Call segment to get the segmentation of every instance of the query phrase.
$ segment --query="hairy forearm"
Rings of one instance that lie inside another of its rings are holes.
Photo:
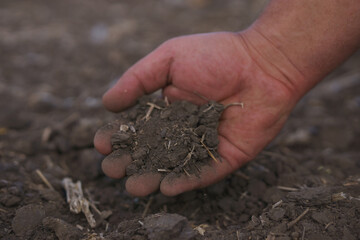
[[[272,0],[260,18],[245,32],[243,40],[258,60],[258,64],[267,72],[282,81],[290,87],[295,88],[299,91],[300,96],[304,94],[319,81],[360,47],[360,0]]]

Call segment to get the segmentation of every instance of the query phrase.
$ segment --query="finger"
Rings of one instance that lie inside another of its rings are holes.
[[[120,123],[119,121],[114,121],[116,122],[109,123],[100,128],[96,133],[94,139],[94,145],[97,150],[98,151],[102,154],[107,155],[111,152],[111,137],[115,132],[119,131]]]
[[[160,185],[161,178],[161,174],[153,173],[143,173],[145,174],[138,175],[134,175],[128,178],[126,182],[126,189],[131,195],[140,197],[149,195],[149,194],[158,190]]]
[[[172,85],[170,85],[165,88],[164,87],[163,94],[165,96],[169,98],[167,99],[171,102],[182,100],[185,100],[193,103],[199,105],[205,104],[207,102],[206,98],[201,96],[198,94],[194,92],[192,93],[178,88]]]
[[[103,104],[108,110],[116,112],[120,111],[134,104],[140,96],[151,93],[167,85],[168,81],[169,70],[172,63],[171,52],[168,44],[164,44],[158,48],[135,64],[127,71],[123,75],[113,87],[104,94],[103,99]]]
[[[226,161],[217,163],[206,166],[200,168],[201,173],[199,177],[195,175],[190,175],[190,176],[183,174],[179,176],[175,174],[171,173],[166,176],[163,180],[160,185],[160,189],[163,194],[167,196],[174,196],[184,192],[203,187],[207,186],[220,180],[232,171],[232,170]]]
[[[162,181],[160,185],[160,189],[163,194],[169,196],[174,196],[184,192],[196,189],[205,187],[219,181],[229,174],[237,169],[242,165],[250,160],[250,159],[247,155],[243,153],[223,137],[219,136],[219,140],[218,153],[222,156],[227,156],[227,158],[217,162],[213,161],[209,165],[201,167],[200,172],[200,176],[190,175],[191,176],[184,175],[178,176],[174,174],[170,174],[165,177]]]
[[[109,155],[103,160],[102,165],[102,169],[104,173],[108,176],[112,178],[116,178],[116,179],[124,177],[126,173],[126,168],[132,161],[130,154],[127,153],[122,150],[116,150]]]

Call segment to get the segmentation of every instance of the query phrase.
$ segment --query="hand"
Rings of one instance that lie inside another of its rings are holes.
[[[103,96],[103,103],[108,110],[116,112],[123,110],[134,104],[139,97],[145,94],[149,94],[161,88],[170,101],[187,100],[197,104],[202,104],[206,102],[201,96],[217,101],[225,105],[232,103],[243,103],[245,107],[234,106],[227,108],[223,113],[218,127],[219,141],[218,152],[222,159],[221,163],[212,162],[211,166],[203,167],[200,178],[193,176],[189,177],[185,175],[176,178],[170,174],[161,179],[159,174],[132,175],[126,182],[126,188],[129,193],[138,196],[145,196],[156,190],[160,189],[163,194],[171,196],[190,190],[207,186],[221,179],[255,157],[276,135],[280,130],[299,97],[292,85],[287,82],[286,75],[282,78],[274,78],[274,64],[265,58],[255,57],[261,55],[254,53],[257,49],[250,49],[247,43],[246,33],[214,33],[186,36],[169,40],[133,66],[120,78],[116,85]],[[131,161],[130,155],[125,154],[120,156],[109,156],[102,162],[102,168],[106,175],[115,178],[124,177],[126,167]],[[110,136],[116,129],[111,125],[107,125],[96,133],[94,143],[97,150],[103,154],[111,153]]]

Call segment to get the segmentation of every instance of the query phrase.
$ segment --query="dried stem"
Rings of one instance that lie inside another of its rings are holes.
[[[42,173],[39,169],[36,169],[36,172],[37,174],[49,189],[54,190],[55,190],[54,188],[44,175]]]
[[[7,210],[0,208],[0,212],[8,213],[7,212]]]
[[[190,175],[184,167],[183,170],[188,177],[190,177]]]
[[[195,146],[193,145],[191,150],[187,155],[184,160],[184,162],[182,166],[183,167],[188,163],[191,158],[192,155],[195,148]]]
[[[148,201],[142,214],[142,218],[144,218],[147,214],[149,210],[151,204],[152,204],[154,198],[155,197],[151,196]]]
[[[295,220],[292,221],[287,224],[287,228],[289,229],[295,225],[295,224],[301,220],[301,218],[302,218],[308,213],[310,209],[308,208],[306,208],[304,212],[298,216]]]
[[[286,191],[297,191],[300,189],[290,187],[282,186],[277,186],[278,189]]]
[[[144,121],[144,118],[147,122],[150,118],[150,116],[152,112],[154,109],[154,108],[158,109],[162,109],[161,107],[153,103],[148,102],[148,103],[146,104],[150,106],[146,114],[143,119]]]
[[[209,148],[201,141],[200,142],[202,145],[207,151],[210,157],[217,163],[219,163],[219,162],[211,152]]]

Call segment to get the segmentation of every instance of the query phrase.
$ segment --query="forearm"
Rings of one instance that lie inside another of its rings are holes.
[[[267,72],[285,83],[291,88],[296,88],[302,96],[326,75],[347,58],[360,46],[360,0],[272,0],[262,15],[244,34],[244,41],[249,48],[256,59],[263,59],[257,62]]]

